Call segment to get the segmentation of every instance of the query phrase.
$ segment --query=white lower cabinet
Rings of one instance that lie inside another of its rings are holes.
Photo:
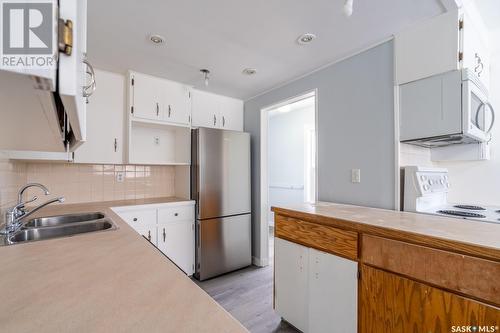
[[[195,244],[194,239],[194,221],[178,221],[174,222],[169,222],[158,225],[158,248],[165,254],[182,270],[188,275],[194,274],[194,248]]]
[[[189,276],[194,274],[195,251],[194,216],[194,201],[184,201],[186,202],[149,205],[118,207],[113,209],[122,219],[139,233],[147,239],[162,252],[183,271]]]
[[[300,245],[277,238],[275,240],[275,308],[281,317],[300,330],[306,333],[308,326],[308,305],[307,301],[308,295],[308,248]]]
[[[275,242],[275,308],[282,318],[303,332],[312,333],[330,332],[335,333],[351,333],[357,331],[357,303],[358,263],[353,261],[277,238]]]
[[[133,228],[154,245],[156,246],[157,242],[157,227],[155,226],[142,226],[138,227]]]

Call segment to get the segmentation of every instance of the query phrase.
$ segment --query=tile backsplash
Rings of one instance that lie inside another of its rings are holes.
[[[4,209],[17,201],[17,192],[22,185],[32,182],[38,182],[47,186],[51,193],[49,197],[42,196],[39,189],[32,189],[27,191],[27,196],[37,195],[42,200],[53,197],[62,196],[66,197],[66,203],[88,202],[173,196],[175,192],[175,170],[173,166],[116,165],[56,163],[37,163],[0,160],[0,210]]]

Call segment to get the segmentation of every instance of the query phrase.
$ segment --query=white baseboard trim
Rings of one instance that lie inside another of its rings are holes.
[[[252,264],[259,267],[265,267],[269,265],[269,259],[267,258],[268,259],[263,258],[259,258],[252,256]]]

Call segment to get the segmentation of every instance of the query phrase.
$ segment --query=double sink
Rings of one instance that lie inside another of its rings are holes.
[[[62,215],[36,218],[29,220],[22,229],[11,235],[6,240],[8,244],[14,244],[63,237],[93,232],[112,230],[116,229],[115,224],[102,213],[97,212],[86,213]]]

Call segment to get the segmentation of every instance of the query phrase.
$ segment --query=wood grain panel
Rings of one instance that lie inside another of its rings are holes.
[[[500,244],[498,238],[500,230],[500,225],[488,223],[474,224],[451,218],[405,212],[401,212],[357,206],[333,204],[324,207],[306,204],[292,209],[272,207],[273,213],[309,222],[377,236],[390,238],[422,245],[497,261],[500,261]]]
[[[308,222],[276,214],[275,217],[275,233],[276,237],[282,238],[287,240],[323,251],[343,256],[354,260],[358,258],[358,234],[354,232]]]
[[[495,327],[500,326],[500,309],[471,300],[389,273],[362,264],[361,273],[360,308],[360,333],[418,333],[425,332],[442,333],[453,332],[452,326],[487,326],[494,329],[486,332],[495,332]]]
[[[465,294],[499,306],[500,302],[500,263],[482,259],[434,249],[402,242],[363,234],[361,256],[362,262],[411,277],[439,287]]]

